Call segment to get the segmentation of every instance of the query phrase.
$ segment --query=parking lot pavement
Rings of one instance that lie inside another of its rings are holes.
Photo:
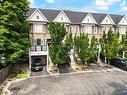
[[[47,68],[45,67],[44,66],[42,71],[38,71],[34,72],[32,70],[30,76],[33,77],[45,75],[49,75],[48,71],[47,73]]]
[[[11,94],[9,95],[127,95],[127,72],[125,72],[118,70],[113,70],[111,71],[91,72],[83,73],[66,74],[62,75],[58,75],[41,77],[36,77],[27,79],[23,81],[11,84],[11,85],[9,88],[10,91],[11,89]]]

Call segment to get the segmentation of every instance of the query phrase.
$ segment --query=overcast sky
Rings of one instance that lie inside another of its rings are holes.
[[[127,16],[127,0],[29,0],[31,3],[30,7],[42,8],[51,9],[69,9],[77,11],[83,11],[96,12],[111,13],[122,14]]]

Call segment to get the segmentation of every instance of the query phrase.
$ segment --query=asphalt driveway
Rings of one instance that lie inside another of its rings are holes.
[[[57,76],[50,76],[40,77],[30,78],[23,81],[12,84],[9,88],[12,91],[10,95],[127,95],[127,72],[123,72],[118,70],[115,70],[113,71],[92,72],[84,73],[66,74]]]
[[[38,76],[49,75],[48,71],[47,73],[47,68],[45,67],[44,66],[42,71],[38,71],[34,72],[32,70],[30,76],[33,77]]]

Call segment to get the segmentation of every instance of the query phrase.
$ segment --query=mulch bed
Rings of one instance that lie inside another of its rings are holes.
[[[58,65],[59,73],[66,73],[75,72],[71,67],[69,64],[60,64]]]

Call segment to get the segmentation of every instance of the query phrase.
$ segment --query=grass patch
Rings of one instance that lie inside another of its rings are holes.
[[[14,72],[11,74],[10,74],[9,78],[18,79],[28,78],[28,75],[27,70],[23,70],[22,68],[22,70],[15,72]]]
[[[78,71],[86,71],[90,70],[87,66],[83,65],[77,65],[75,69]]]

